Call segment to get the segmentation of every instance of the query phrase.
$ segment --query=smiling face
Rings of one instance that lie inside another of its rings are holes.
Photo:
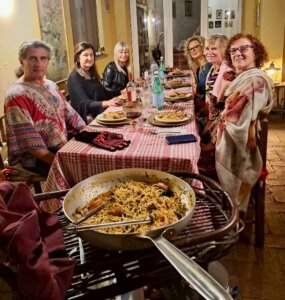
[[[230,49],[231,60],[237,74],[250,69],[256,67],[255,60],[255,55],[254,50],[252,44],[250,40],[246,38],[241,38],[231,44]]]
[[[27,50],[27,53],[25,58],[20,58],[20,62],[22,66],[23,71],[25,80],[30,81],[38,81],[36,80],[42,81],[46,73],[49,62],[49,53],[46,49],[42,48],[31,48]]]
[[[218,67],[221,65],[223,58],[223,50],[218,40],[211,44],[210,43],[206,43],[204,50],[204,54],[208,62],[212,63],[213,65]]]
[[[80,68],[86,71],[88,71],[94,64],[95,60],[95,56],[92,48],[88,48],[88,49],[82,51],[79,56],[79,60]]]
[[[122,49],[118,51],[118,61],[121,66],[122,66],[126,65],[129,59],[129,50],[127,49]]]
[[[190,54],[193,59],[196,59],[204,55],[203,54],[203,53],[201,45],[198,40],[194,40],[189,43],[188,50]]]

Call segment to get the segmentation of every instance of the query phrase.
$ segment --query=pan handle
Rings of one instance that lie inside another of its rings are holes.
[[[150,240],[180,274],[191,286],[207,300],[216,300],[221,299],[228,300],[232,300],[231,295],[211,276],[202,268],[195,262],[166,239],[162,235],[158,236],[160,237],[152,238],[148,236],[143,237]]]

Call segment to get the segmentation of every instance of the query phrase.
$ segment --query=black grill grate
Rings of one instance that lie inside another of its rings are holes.
[[[153,285],[162,283],[177,277],[177,272],[160,253],[156,248],[128,252],[103,250],[83,242],[83,246],[85,255],[85,263],[80,263],[79,244],[79,240],[77,236],[64,233],[64,237],[67,251],[70,257],[74,258],[77,262],[75,273],[71,286],[67,292],[66,299],[106,299],[119,295],[146,285]],[[197,198],[195,210],[191,221],[182,233],[175,237],[172,241],[175,245],[190,257],[192,257],[200,264],[205,264],[224,255],[237,239],[239,228],[238,215],[238,211],[227,195],[218,184],[204,176],[193,174],[186,174],[187,179],[191,184],[194,189]],[[61,214],[60,220],[64,230],[68,222]]]

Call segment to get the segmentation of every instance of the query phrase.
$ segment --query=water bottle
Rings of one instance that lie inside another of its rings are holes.
[[[163,87],[160,80],[159,76],[158,71],[155,71],[154,73],[154,77],[152,91],[152,99],[153,105],[156,109],[161,110],[164,108],[164,100]]]
[[[159,75],[162,81],[164,81],[166,68],[165,69],[165,64],[163,58],[163,56],[160,57],[159,71]]]
[[[151,75],[150,74],[151,78],[150,76],[151,81],[151,85],[153,84],[154,74],[155,71],[158,71],[158,66],[156,62],[154,61],[156,60],[153,60],[150,67],[150,71]]]

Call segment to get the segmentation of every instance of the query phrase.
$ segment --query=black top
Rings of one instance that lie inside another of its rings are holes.
[[[72,107],[76,110],[86,123],[87,121],[87,115],[91,114],[93,118],[94,118],[103,111],[102,105],[102,101],[112,99],[113,97],[102,85],[98,80],[94,78],[89,80],[83,77],[74,69],[70,74],[68,78],[67,85]]]
[[[107,90],[114,96],[112,97],[116,97],[120,95],[120,91],[125,88],[129,80],[128,79],[128,72],[126,67],[123,67],[123,69],[126,73],[125,75],[123,72],[119,72],[114,62],[110,62],[105,68],[103,75],[103,84],[106,90]]]

